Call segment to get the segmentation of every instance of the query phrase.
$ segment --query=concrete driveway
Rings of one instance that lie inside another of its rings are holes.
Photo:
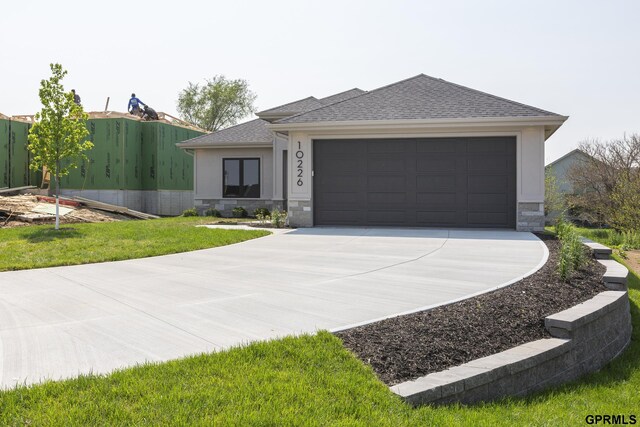
[[[464,298],[513,282],[537,270],[547,259],[546,247],[533,234],[510,231],[483,231],[415,229],[315,228],[295,230],[229,246],[181,254],[118,262],[0,273],[0,387],[76,376],[81,373],[101,373],[147,361],[163,361],[191,354],[218,350],[242,343],[323,329],[337,329]]]

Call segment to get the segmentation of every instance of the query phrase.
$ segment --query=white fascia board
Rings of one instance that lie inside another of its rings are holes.
[[[414,128],[434,128],[454,125],[458,127],[508,126],[541,126],[558,127],[564,123],[568,118],[568,116],[536,116],[532,117],[479,118],[430,119],[408,120],[371,120],[295,123],[273,123],[266,126],[273,131],[294,131],[298,130],[302,131],[343,130],[347,129],[360,130],[358,129],[367,130],[399,128],[409,129]]]
[[[271,148],[273,145],[273,143],[267,143],[269,144],[261,143],[254,144],[224,144],[216,145],[208,144],[194,145],[190,144],[188,145],[176,144],[176,146],[184,150],[193,149],[218,149],[220,148],[225,149],[229,149],[258,148]]]

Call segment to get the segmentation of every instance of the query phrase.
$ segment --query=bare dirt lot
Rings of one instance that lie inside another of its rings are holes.
[[[53,211],[54,204],[48,202],[44,200],[38,200],[38,196],[30,194],[10,196],[0,196],[0,227],[8,228],[50,223],[55,220],[55,215],[42,212],[44,211]],[[120,221],[128,218],[122,215],[91,209],[80,206],[75,206],[61,205],[62,211],[66,213],[60,217],[60,222],[64,224],[91,222],[89,223]]]

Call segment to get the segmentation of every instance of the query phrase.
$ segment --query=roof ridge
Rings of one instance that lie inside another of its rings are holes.
[[[426,75],[422,73],[415,76],[396,82],[374,89],[370,91],[364,91],[363,93],[347,99],[335,102],[335,103],[324,105],[315,109],[304,112],[301,112],[275,121],[274,123],[277,123],[281,121],[288,120],[307,113],[331,106],[334,106],[343,102],[350,101],[361,97],[378,91],[387,88],[424,76],[432,79],[436,79]]]
[[[357,87],[356,87],[336,93],[332,95],[327,96],[317,99],[320,101],[321,101],[325,99],[335,97],[349,92],[356,91],[362,91],[360,92],[364,93],[368,92]]]
[[[279,109],[294,104],[304,101],[312,99],[319,102],[319,99],[314,96],[308,96],[308,97],[300,99],[283,104],[260,111],[255,114],[262,114],[275,109]]]

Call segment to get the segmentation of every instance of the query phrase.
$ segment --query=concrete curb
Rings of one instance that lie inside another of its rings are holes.
[[[626,290],[627,269],[616,261],[598,259],[607,268],[605,284],[610,288],[614,286],[622,289],[602,292],[591,299],[568,309],[545,318],[545,326],[553,338],[533,341],[502,352],[390,387],[392,391],[414,406],[426,404],[441,404],[457,402],[466,404],[493,400],[507,396],[521,396],[575,379],[587,373],[597,371],[623,352],[630,342],[632,330],[629,299]],[[607,254],[606,250],[593,246],[600,256]]]

